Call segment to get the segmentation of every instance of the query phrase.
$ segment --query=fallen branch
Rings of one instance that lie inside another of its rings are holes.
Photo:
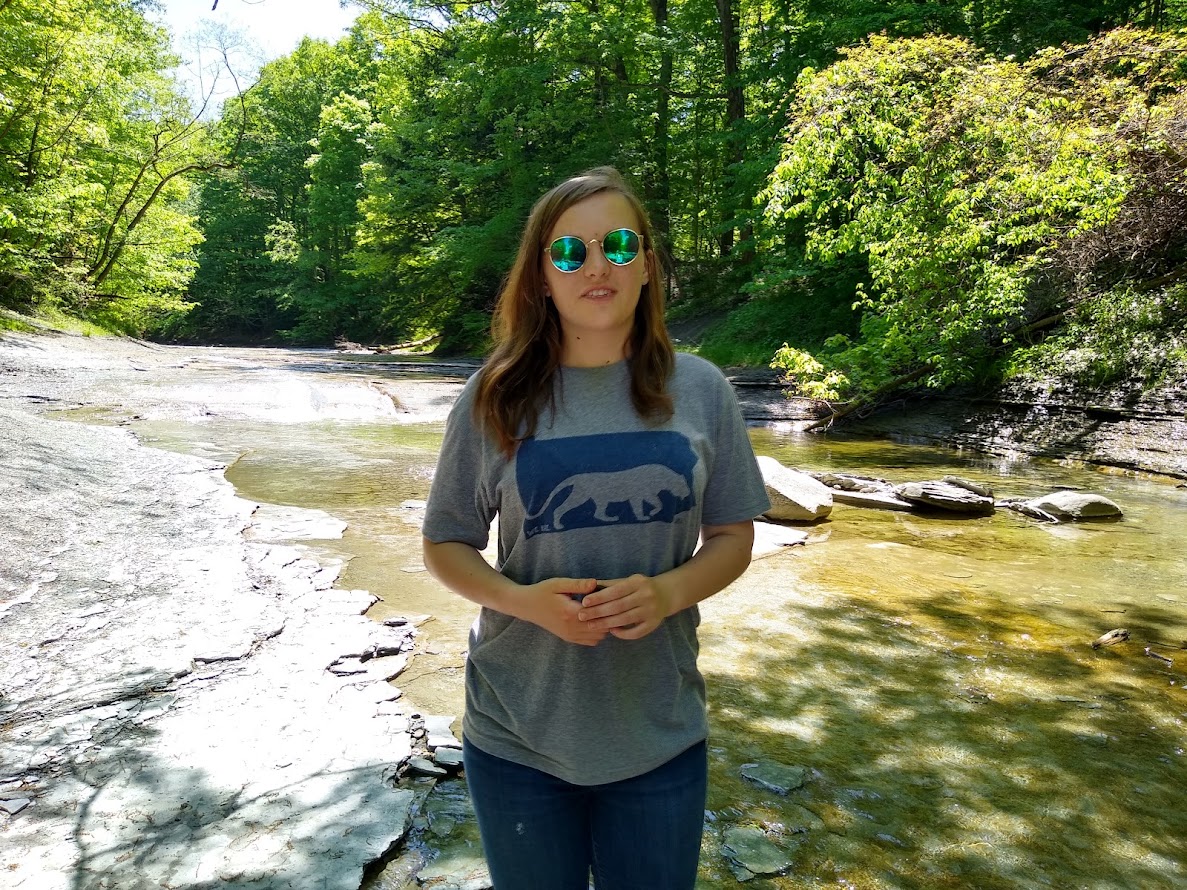
[[[1144,648],[1144,654],[1163,662],[1169,666],[1173,665],[1173,659],[1152,651],[1151,647],[1148,646]]]
[[[844,407],[804,427],[804,431],[812,431],[822,427],[827,428],[831,426],[833,422],[875,402],[884,395],[894,391],[924,376],[932,370],[931,365],[925,365],[888,383],[869,393],[855,399]]]

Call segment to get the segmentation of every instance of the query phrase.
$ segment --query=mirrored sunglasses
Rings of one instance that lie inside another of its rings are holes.
[[[610,263],[620,266],[628,265],[639,255],[641,247],[641,235],[628,228],[621,228],[608,232],[600,242],[604,256]],[[564,273],[576,272],[582,267],[588,256],[587,242],[575,236],[563,236],[553,241],[548,249],[550,259],[555,268]],[[598,239],[591,239],[590,243],[596,243]]]

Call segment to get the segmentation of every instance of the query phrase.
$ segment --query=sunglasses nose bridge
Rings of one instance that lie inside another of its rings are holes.
[[[612,265],[606,255],[605,248],[602,240],[598,239],[590,239],[585,242],[586,246],[586,257],[582,269],[588,272],[594,271],[592,268],[595,255],[598,257],[599,268],[607,269]],[[596,252],[589,249],[590,244],[596,244],[597,248]]]

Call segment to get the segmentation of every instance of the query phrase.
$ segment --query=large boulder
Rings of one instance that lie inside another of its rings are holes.
[[[765,515],[769,518],[780,521],[813,521],[827,517],[833,509],[833,495],[829,488],[808,474],[787,468],[772,457],[760,456],[758,460],[772,507]]]
[[[1066,490],[1061,490],[1023,502],[1023,506],[1043,511],[1056,519],[1069,520],[1112,519],[1122,518],[1123,513],[1119,506],[1108,498],[1095,494]]]

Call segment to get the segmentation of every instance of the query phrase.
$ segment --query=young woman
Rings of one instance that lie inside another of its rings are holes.
[[[465,769],[495,890],[587,890],[591,867],[596,888],[692,888],[696,879],[707,782],[705,689],[696,665],[698,602],[726,587],[750,564],[754,518],[769,506],[736,399],[721,372],[703,359],[674,353],[663,323],[664,289],[648,218],[640,202],[612,168],[599,168],[556,185],[535,204],[495,312],[495,352],[464,389],[450,416],[423,528],[425,564],[440,582],[483,607],[470,635],[463,728]],[[499,518],[497,570],[480,556],[495,516]]]

